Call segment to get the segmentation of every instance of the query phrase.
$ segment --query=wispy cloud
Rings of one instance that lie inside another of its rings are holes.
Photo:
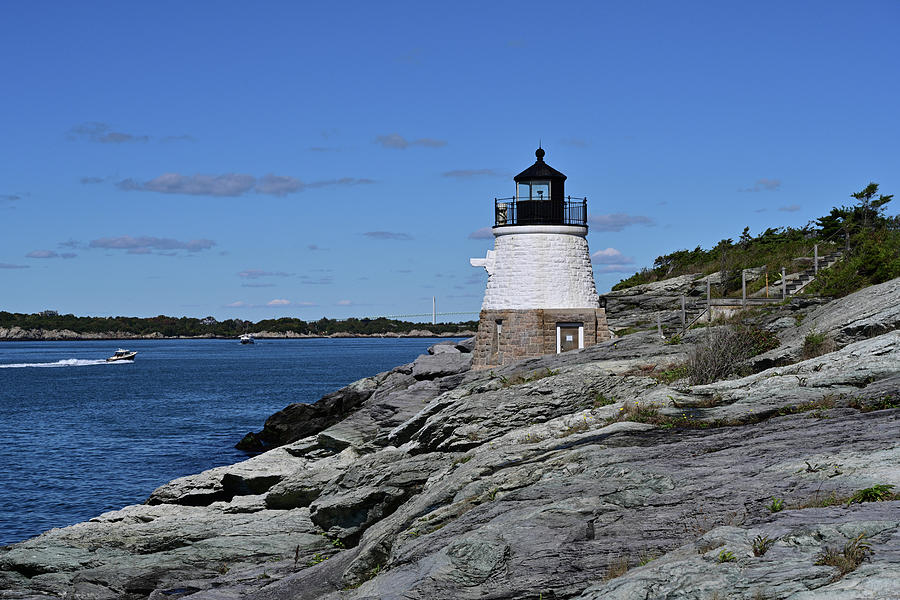
[[[209,249],[216,245],[215,241],[207,239],[196,239],[185,242],[169,238],[161,238],[149,236],[141,236],[135,237],[127,236],[99,238],[89,242],[88,247],[93,248],[124,250],[129,254],[150,254],[154,253],[171,256],[177,254],[172,251],[184,250],[191,252],[197,252]]]
[[[320,251],[327,250],[315,244],[307,244],[307,249],[311,251]]]
[[[0,263],[0,269],[22,269],[31,268],[27,265],[19,265],[7,263]]]
[[[309,147],[309,151],[314,152],[326,153],[329,152],[339,152],[341,148],[335,147],[317,146]]]
[[[591,255],[591,259],[595,266],[594,273],[630,273],[634,271],[634,266],[635,260],[631,257],[625,256],[617,249],[608,246],[608,248],[596,251]]]
[[[102,122],[86,122],[72,127],[67,134],[68,139],[73,140],[85,140],[98,143],[110,143],[114,144],[138,142],[139,143],[145,143],[149,141],[150,137],[146,135],[139,135],[113,130],[109,124]]]
[[[191,175],[184,175],[177,173],[166,173],[153,179],[143,182],[130,178],[119,181],[117,187],[125,191],[145,191],[161,193],[221,197],[238,197],[250,192],[278,196],[300,192],[308,188],[315,188],[329,186],[349,186],[375,183],[372,179],[350,177],[305,183],[296,177],[268,174],[258,178],[248,174],[229,173],[218,175],[199,174]]]
[[[750,192],[752,193],[764,191],[777,191],[781,186],[782,182],[778,179],[761,178],[756,181],[753,186],[740,189],[739,192]]]
[[[260,288],[275,287],[275,284],[271,283],[243,283],[240,287],[253,288]]]
[[[618,232],[628,227],[635,225],[640,225],[651,226],[656,224],[650,217],[638,215],[630,215],[623,213],[612,213],[614,214],[596,215],[590,215],[587,222],[594,231],[609,232]]]
[[[494,169],[461,169],[459,170],[453,170],[442,173],[442,176],[446,177],[463,179],[461,178],[486,177],[504,177],[506,174]]]
[[[139,182],[130,178],[120,181],[116,186],[125,191],[147,191],[170,194],[205,195],[209,196],[230,197],[239,196],[253,189],[256,182],[254,176],[232,173],[221,175],[194,175],[188,176],[175,173],[167,173],[145,182]]]
[[[309,285],[328,285],[333,283],[333,277],[329,275],[309,276],[311,275],[300,275],[299,279],[302,284]]]
[[[0,194],[0,202],[14,202],[22,199],[22,196],[15,194]]]
[[[58,247],[63,248],[77,249],[81,247],[81,243],[79,241],[72,239],[66,240],[68,241],[57,243]]]
[[[448,143],[444,140],[440,140],[431,138],[421,138],[413,140],[408,140],[404,137],[396,133],[376,136],[375,142],[385,148],[402,150],[412,146],[419,146],[433,148],[443,147]]]
[[[255,185],[255,189],[258,193],[282,196],[299,191],[304,186],[303,182],[296,178],[288,176],[280,176],[272,174],[267,174],[260,178]]]
[[[80,178],[79,182],[84,185],[100,184],[107,180],[103,177],[94,177],[88,176],[90,177],[84,177]]]
[[[344,177],[344,178],[325,180],[311,182],[304,185],[304,188],[316,188],[330,186],[344,186],[367,185],[376,183],[376,181],[368,178],[356,178]]]
[[[491,227],[483,227],[473,232],[468,235],[468,239],[493,239],[493,233]]]
[[[795,212],[800,211],[802,207],[800,205],[796,204],[790,204],[792,205],[783,206],[778,208],[779,211],[788,212]]]
[[[267,306],[287,306],[291,304],[290,300],[284,299],[274,299],[266,303]]]
[[[623,268],[627,265],[633,265],[636,261],[631,257],[625,256],[617,249],[610,247],[605,249],[596,251],[591,255],[591,259],[594,264],[606,265],[600,269],[604,272],[609,272],[609,267],[618,267]],[[630,271],[634,267],[627,269]]]
[[[344,300],[339,300],[336,304],[339,306],[350,306],[354,304],[351,300],[343,299]]]
[[[238,273],[239,277],[247,279],[257,279],[265,277],[288,277],[293,274],[279,271],[274,272],[256,269],[247,269]]]
[[[28,258],[45,259],[53,259],[57,258],[68,259],[76,258],[78,255],[74,253],[70,252],[57,253],[57,252],[50,250],[35,250],[24,255]]]
[[[372,239],[389,240],[401,240],[405,241],[414,239],[411,235],[406,233],[382,231],[372,231],[362,234]]]
[[[78,140],[106,144],[139,143],[146,143],[155,138],[148,135],[129,133],[115,130],[109,123],[92,121],[82,123],[71,128],[66,134],[67,139],[74,141]],[[163,143],[186,142],[192,142],[197,141],[192,135],[183,134],[179,135],[167,135],[156,139]]]

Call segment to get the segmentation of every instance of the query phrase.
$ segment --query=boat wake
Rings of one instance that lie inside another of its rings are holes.
[[[5,368],[20,368],[33,367],[40,368],[63,367],[72,367],[102,365],[115,365],[125,361],[108,362],[104,359],[91,360],[79,359],[64,359],[56,362],[42,363],[24,363],[0,364],[0,369]]]

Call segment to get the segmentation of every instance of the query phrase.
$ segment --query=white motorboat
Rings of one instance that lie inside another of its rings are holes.
[[[254,340],[251,334],[243,334],[238,337],[240,338],[239,339],[241,344],[253,344]]]
[[[137,353],[137,352],[124,349],[118,349],[113,356],[107,358],[106,360],[107,362],[128,361],[133,361]]]

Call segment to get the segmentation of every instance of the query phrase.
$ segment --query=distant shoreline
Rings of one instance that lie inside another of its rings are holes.
[[[238,340],[233,336],[202,335],[194,336],[164,336],[158,333],[139,335],[122,332],[110,332],[94,334],[83,334],[70,331],[44,330],[11,330],[12,336],[6,333],[0,337],[2,342],[69,341],[123,341],[146,340],[188,340],[207,339]],[[278,339],[330,339],[353,338],[465,338],[474,336],[475,332],[468,330],[454,332],[434,333],[427,330],[414,330],[406,333],[361,334],[338,333],[327,335],[298,334],[293,332],[258,332],[250,334],[257,340]]]

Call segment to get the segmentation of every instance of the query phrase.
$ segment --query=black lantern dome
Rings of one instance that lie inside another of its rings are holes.
[[[544,161],[545,151],[540,147],[534,152],[537,159],[534,164],[514,177],[517,191],[516,199],[520,201],[535,200],[546,200],[562,202],[565,196],[564,189],[566,175],[548,165]]]
[[[544,162],[545,151],[540,147],[535,152],[536,162],[513,178],[516,183],[516,195],[511,202],[495,199],[495,227],[510,225],[577,225],[586,226],[586,199],[574,199],[565,197],[565,175]]]

